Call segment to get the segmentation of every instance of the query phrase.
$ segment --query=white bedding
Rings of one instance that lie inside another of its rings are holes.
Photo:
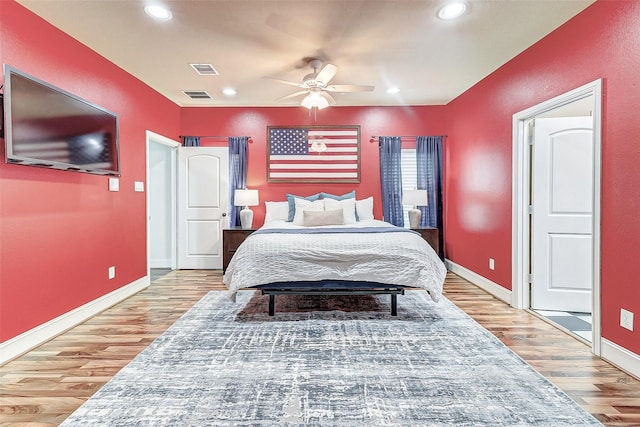
[[[440,298],[446,273],[445,266],[428,243],[417,233],[399,231],[388,233],[286,234],[251,234],[237,249],[226,270],[223,280],[234,296],[239,289],[276,282],[292,281],[345,280],[374,282],[424,288],[435,302]],[[326,226],[313,228],[391,227],[389,223],[377,220],[368,220],[342,226]],[[272,221],[261,229],[273,228],[302,229],[309,228],[282,221]]]

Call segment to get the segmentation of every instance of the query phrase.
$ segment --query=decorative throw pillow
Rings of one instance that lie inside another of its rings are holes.
[[[335,195],[328,193],[323,192],[319,193],[323,199],[328,199],[341,200],[345,199],[354,198],[356,197],[356,192],[357,191],[353,190],[351,192],[341,195],[342,196]]]
[[[357,216],[359,221],[366,220],[370,220],[374,219],[373,210],[373,197],[371,196],[367,198],[362,200],[356,200],[356,210]]]
[[[277,202],[271,201],[265,201],[265,208],[266,210],[264,223],[266,224],[270,222],[277,221],[288,221],[288,216],[289,208],[288,201]]]
[[[297,198],[313,201],[319,200],[321,196],[321,193],[317,193],[306,197],[293,195],[291,194],[285,194],[288,202],[288,217],[287,221],[289,222],[293,221],[295,213],[295,208],[294,199]]]
[[[355,198],[349,198],[341,200],[337,200],[329,198],[324,199],[324,204],[325,210],[332,210],[341,209],[343,210],[344,222],[346,224],[355,223],[356,221],[355,210],[356,202]]]
[[[296,225],[303,225],[303,210],[314,211],[324,211],[324,204],[323,200],[311,201],[299,198],[294,198],[295,208],[295,212],[293,222]]]
[[[344,225],[343,209],[337,209],[335,210],[321,211],[303,210],[303,225],[307,227],[319,226],[334,225]]]

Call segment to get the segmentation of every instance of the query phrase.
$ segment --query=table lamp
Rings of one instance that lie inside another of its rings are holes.
[[[253,212],[248,206],[257,206],[259,203],[259,195],[258,190],[242,189],[236,189],[234,195],[234,206],[242,206],[243,208],[240,212],[241,227],[244,229],[248,229],[252,228]]]
[[[402,200],[403,205],[410,205],[414,207],[409,209],[408,208],[408,213],[410,228],[414,229],[420,227],[421,215],[421,211],[416,207],[421,206],[428,206],[428,195],[426,190],[404,190]]]

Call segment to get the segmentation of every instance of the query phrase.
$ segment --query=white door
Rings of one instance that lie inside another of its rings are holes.
[[[178,269],[222,269],[222,234],[223,224],[228,212],[228,147],[180,147],[178,153]]]
[[[593,121],[590,116],[571,118],[553,118],[535,119],[532,167],[532,202],[533,208],[532,223],[532,281],[531,308],[541,310],[592,312],[593,260],[593,237],[594,157]]]

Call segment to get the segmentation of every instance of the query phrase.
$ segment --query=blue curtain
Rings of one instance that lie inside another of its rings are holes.
[[[246,188],[248,156],[248,137],[228,137],[229,151],[229,204],[230,208],[229,217],[229,227],[240,226],[240,213],[241,207],[234,206],[234,194],[236,189],[242,189]]]
[[[426,189],[428,194],[428,206],[418,207],[422,211],[421,222],[421,227],[436,227],[439,231],[439,235],[440,253],[443,254],[443,237],[442,214],[443,210],[442,205],[442,136],[421,136],[416,138],[417,180],[417,189]]]
[[[183,145],[186,147],[196,147],[200,146],[200,137],[198,136],[184,136],[183,139]]]
[[[385,221],[397,226],[404,227],[402,199],[401,147],[401,137],[379,137],[380,175],[382,197],[383,217]]]

